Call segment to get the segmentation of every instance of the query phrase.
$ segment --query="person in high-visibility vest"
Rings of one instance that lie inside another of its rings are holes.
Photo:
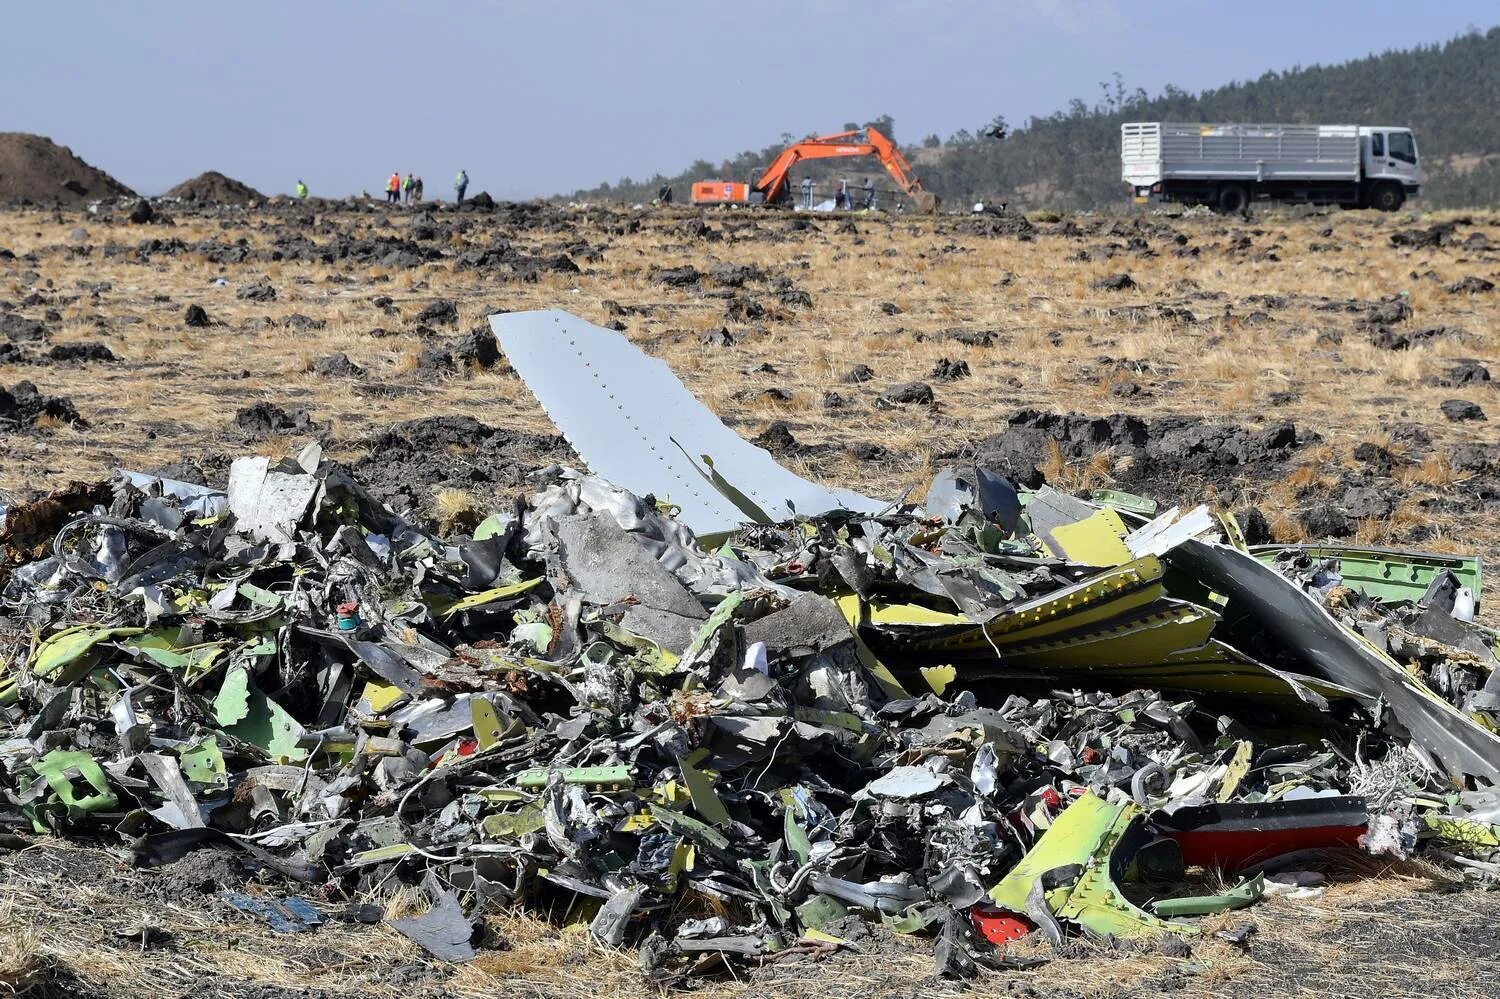
[[[410,202],[414,184],[414,176],[409,172],[402,183],[403,200],[408,203]]]
[[[390,177],[386,189],[388,203],[397,203],[399,198],[401,182],[399,171],[393,173]]]
[[[296,196],[300,199],[306,199],[308,196],[308,189],[306,184],[299,178],[296,185]]]
[[[467,187],[469,183],[469,179],[465,170],[461,169],[455,178],[454,187],[456,194],[456,204],[461,205],[463,201]]]

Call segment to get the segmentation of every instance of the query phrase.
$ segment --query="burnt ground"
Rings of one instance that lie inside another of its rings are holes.
[[[0,489],[12,503],[127,465],[218,484],[238,453],[289,454],[315,438],[395,507],[460,530],[524,487],[528,469],[575,458],[487,338],[487,313],[560,306],[617,329],[668,364],[727,423],[799,472],[880,495],[896,495],[951,459],[975,457],[1029,483],[1078,490],[1107,486],[1238,510],[1253,540],[1342,539],[1492,554],[1500,551],[1500,449],[1489,421],[1495,418],[1500,221],[1493,215],[1302,214],[1241,219],[1086,216],[1041,223],[1005,217],[807,219],[778,213],[507,205],[413,211],[325,202],[238,207],[158,201],[147,217],[129,200],[90,212],[20,206],[0,214]],[[577,929],[510,912],[490,917],[493,948],[465,969],[434,967],[393,930],[332,920],[312,935],[276,936],[217,901],[217,889],[240,873],[204,860],[160,874],[130,870],[106,850],[44,844],[0,856],[0,943],[29,959],[8,962],[57,995],[486,995],[518,987],[539,995],[650,989],[629,952],[602,951]],[[1247,952],[1211,938],[1186,958],[1094,947],[1036,970],[980,978],[974,994],[1129,996],[1164,992],[1462,996],[1493,994],[1496,894],[1454,889],[1440,873],[1406,867],[1352,878],[1317,901],[1269,901],[1240,916],[1259,925]],[[891,995],[958,995],[965,987],[931,980],[930,941],[876,936],[855,952],[759,969],[745,977],[674,983],[713,995]],[[415,902],[392,886],[393,895],[367,901],[397,913]],[[350,900],[323,900],[331,916]]]
[[[376,899],[316,899],[328,922],[310,933],[276,934],[217,898],[223,889],[276,894],[282,886],[263,885],[222,854],[198,853],[157,872],[132,869],[113,851],[44,841],[0,858],[0,920],[6,933],[26,933],[31,953],[18,980],[15,960],[0,968],[0,977],[39,997],[223,997],[227,999],[326,999],[390,995],[396,989],[413,999],[487,996],[499,988],[545,997],[575,995],[591,983],[619,994],[668,988],[717,997],[822,997],[832,988],[849,995],[905,996],[1142,997],[1178,992],[1203,996],[1276,995],[1444,997],[1490,996],[1500,964],[1500,893],[1469,889],[1419,864],[1381,868],[1368,861],[1328,860],[1333,883],[1319,899],[1265,901],[1250,909],[1204,920],[1205,932],[1182,948],[1159,943],[1071,942],[1060,955],[1027,939],[1010,953],[1047,960],[1028,970],[985,972],[969,983],[933,978],[930,940],[892,935],[879,927],[850,933],[851,946],[836,953],[806,955],[731,973],[651,979],[634,964],[630,951],[606,951],[590,943],[585,929],[508,913],[487,921],[482,956],[472,965],[454,967],[431,961],[392,929],[359,921],[381,911],[400,912],[410,902],[395,885]],[[1252,928],[1242,945],[1216,935]]]
[[[160,199],[143,218],[136,202],[105,203],[96,213],[22,207],[0,212],[0,490],[13,503],[120,464],[217,476],[242,451],[291,452],[315,437],[401,509],[458,523],[504,499],[529,468],[573,456],[495,349],[484,318],[496,311],[562,306],[616,329],[665,361],[730,425],[800,472],[888,496],[922,483],[938,463],[975,455],[1023,481],[1079,489],[1107,486],[1243,511],[1252,535],[1290,541],[1329,538],[1491,553],[1500,534],[1500,454],[1492,430],[1500,228],[1493,215],[1389,216],[1360,212],[1237,219],[1085,216],[1035,223],[1009,216],[807,218],[775,212],[648,211],[535,204],[394,209],[377,204],[275,201],[252,207]]]

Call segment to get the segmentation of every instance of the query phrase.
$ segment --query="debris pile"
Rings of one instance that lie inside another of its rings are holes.
[[[1314,890],[1304,850],[1348,848],[1404,858],[1420,848],[1483,881],[1500,876],[1500,747],[1494,633],[1473,622],[1483,583],[1476,559],[1371,549],[1243,546],[1233,519],[1106,490],[1082,499],[1045,487],[1029,491],[973,465],[942,470],[920,503],[838,497],[779,470],[800,510],[752,499],[767,484],[733,481],[743,455],[704,456],[702,495],[642,495],[562,465],[534,472],[511,502],[459,537],[444,537],[391,511],[313,443],[294,460],[236,459],[224,491],[130,471],[4,514],[4,804],[12,823],[43,833],[119,836],[142,868],[169,865],[198,850],[216,850],[256,873],[258,883],[221,896],[225,918],[260,918],[311,932],[331,905],[420,885],[432,907],[391,924],[444,961],[474,958],[484,911],[519,904],[587,925],[603,944],[637,946],[644,966],[666,981],[735,964],[815,956],[844,945],[866,921],[933,937],[936,971],[955,978],[1027,962],[1005,946],[1034,931],[1062,949],[1069,935],[1193,938],[1201,915],[1249,906],[1268,891]],[[721,517],[721,505],[746,511],[738,526],[695,535],[683,519]],[[1231,875],[1227,892],[1183,893],[1195,870]],[[523,376],[537,362],[501,336]]]

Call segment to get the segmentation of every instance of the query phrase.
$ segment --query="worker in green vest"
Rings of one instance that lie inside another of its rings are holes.
[[[296,184],[296,196],[300,199],[306,199],[308,196],[308,186],[299,178]]]

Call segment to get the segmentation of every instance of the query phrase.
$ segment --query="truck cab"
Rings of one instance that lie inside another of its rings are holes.
[[[1410,129],[1402,127],[1360,126],[1361,165],[1364,184],[1364,201],[1368,206],[1390,211],[1399,209],[1407,197],[1420,195],[1424,176],[1415,137]]]

